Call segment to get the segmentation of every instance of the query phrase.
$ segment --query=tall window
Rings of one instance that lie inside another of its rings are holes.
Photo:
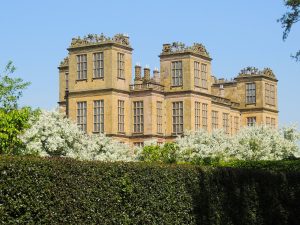
[[[266,83],[265,90],[265,97],[266,103],[271,105],[275,105],[275,86],[271,84]]]
[[[69,73],[66,72],[65,75],[65,82],[66,88],[64,89],[68,90],[69,86]]]
[[[271,127],[274,128],[276,127],[275,118],[271,118]]]
[[[200,86],[200,63],[195,61],[194,64],[194,82],[195,84],[193,85],[197,86]]]
[[[144,120],[143,105],[143,101],[136,101],[132,103],[134,104],[134,133],[143,133],[144,129]]]
[[[201,80],[202,86],[203,88],[207,88],[207,65],[205,64],[201,64]]]
[[[237,133],[239,129],[239,117],[235,116],[237,117],[234,117],[234,127],[235,133]]]
[[[271,118],[270,117],[266,117],[266,124],[267,126],[271,126]]]
[[[162,132],[163,134],[162,129],[162,103],[161,101],[157,101],[157,133],[161,134]]]
[[[256,117],[248,117],[247,120],[247,126],[254,126],[256,123]]]
[[[124,54],[122,53],[118,53],[118,66],[117,64],[118,68],[118,73],[117,77],[123,79],[125,79],[125,67]]]
[[[218,111],[212,111],[212,129],[218,129]]]
[[[95,101],[94,102],[94,132],[97,132],[104,133],[104,101],[102,100],[97,100]]]
[[[172,113],[173,123],[173,133],[175,134],[179,134],[183,133],[183,103],[182,101],[180,102],[173,102],[173,109]]]
[[[223,128],[226,134],[229,134],[229,114],[227,113],[223,113]]]
[[[93,56],[93,77],[96,78],[103,78],[104,76],[104,63],[103,52],[98,52],[100,53],[94,53]]]
[[[182,80],[182,62],[180,61],[175,61],[177,62],[172,62],[172,86],[182,86],[183,81]]]
[[[124,132],[124,110],[125,112],[124,107],[124,100],[118,100],[118,132]]]
[[[83,102],[77,102],[77,124],[80,130],[85,131],[86,133],[87,129],[87,102],[85,101]]]
[[[207,130],[208,124],[207,125],[208,113],[208,104],[204,103],[202,105],[202,128],[205,130]]]
[[[200,118],[201,120],[201,103],[199,102],[195,102],[195,130],[198,131],[201,129]]]
[[[254,83],[247,83],[246,86],[246,103],[250,104],[255,103],[256,103],[256,84]]]
[[[77,78],[78,80],[87,79],[87,55],[85,54],[81,54],[83,55],[77,55]]]

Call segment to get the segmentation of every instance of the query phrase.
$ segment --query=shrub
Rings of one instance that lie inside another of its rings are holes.
[[[42,111],[38,119],[30,122],[31,127],[20,137],[26,147],[24,154],[32,154],[42,156],[65,156],[78,159],[87,160],[123,161],[130,161],[134,159],[134,155],[128,146],[120,143],[102,134],[96,135],[88,135],[78,129],[77,125],[61,114],[55,111],[53,112]]]
[[[300,218],[299,210],[300,186],[300,173],[299,168],[294,171],[279,170],[278,172],[256,169],[236,168],[224,168],[202,167],[187,165],[172,165],[137,163],[107,163],[101,162],[79,161],[63,158],[2,157],[0,161],[0,224],[204,224],[268,224],[273,225],[292,224],[299,224]],[[299,161],[295,160],[290,163],[299,165]]]
[[[144,146],[141,152],[137,157],[139,160],[149,162],[158,162],[169,163],[173,163],[177,162],[178,158],[178,146],[174,143],[165,143],[163,146],[159,145],[152,145],[154,144]]]

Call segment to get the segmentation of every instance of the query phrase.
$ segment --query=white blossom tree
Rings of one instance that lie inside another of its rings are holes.
[[[27,130],[21,137],[26,147],[23,154],[33,154],[43,156],[65,156],[85,160],[123,161],[130,161],[134,159],[134,156],[128,146],[120,143],[102,134],[98,135],[88,135],[78,129],[77,125],[62,115],[57,112],[52,112],[42,111],[38,119],[34,121],[31,121],[31,128]]]

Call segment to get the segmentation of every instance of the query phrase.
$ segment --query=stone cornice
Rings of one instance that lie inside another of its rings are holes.
[[[241,110],[239,111],[243,113],[244,112],[252,112],[263,111],[267,111],[276,113],[280,113],[278,112],[280,111],[276,110],[263,107],[259,107],[261,108],[256,108],[246,109],[242,108],[238,110]]]
[[[212,61],[212,58],[204,56],[200,54],[194,53],[196,52],[189,51],[186,51],[182,52],[178,52],[166,54],[161,54],[158,56],[162,59],[164,59],[176,56],[190,55],[204,59],[208,61]]]

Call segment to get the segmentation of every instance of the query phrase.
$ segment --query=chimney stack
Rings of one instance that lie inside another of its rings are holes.
[[[142,79],[141,74],[141,66],[138,64],[136,64],[135,67],[135,80],[141,80]]]
[[[156,83],[160,83],[160,74],[158,69],[156,67],[153,71],[153,79]]]
[[[147,66],[145,66],[144,71],[144,80],[146,81],[150,81],[150,68]]]

